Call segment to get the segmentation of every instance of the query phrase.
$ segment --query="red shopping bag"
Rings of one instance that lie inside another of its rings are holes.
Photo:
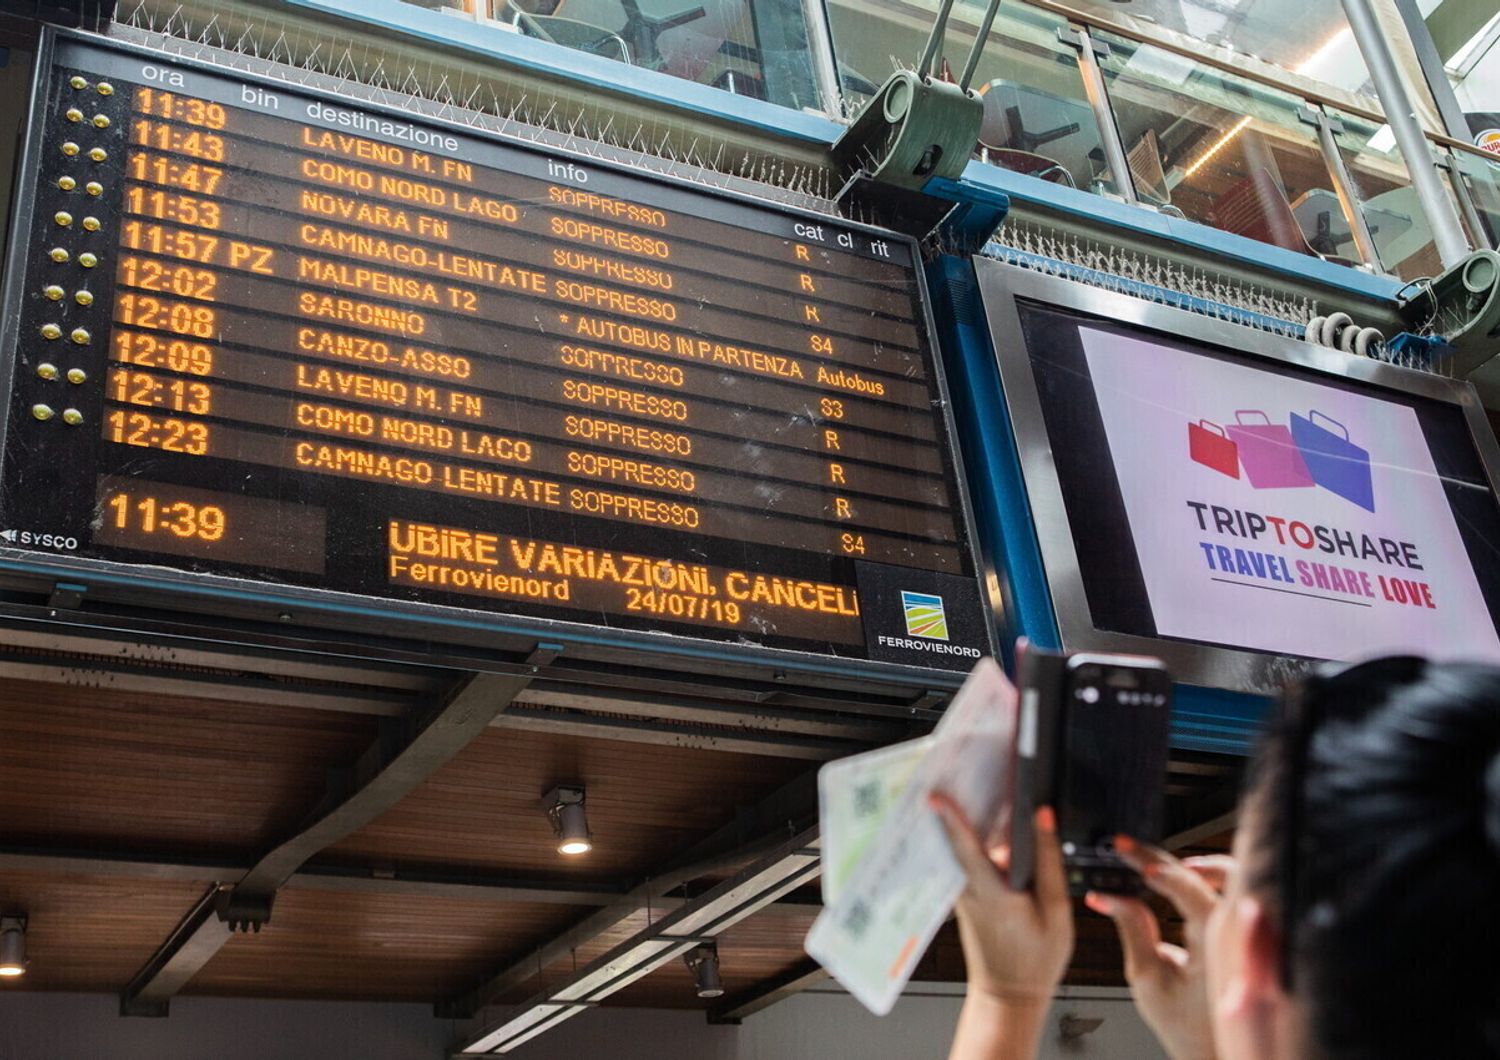
[[[1223,427],[1205,419],[1188,425],[1190,455],[1192,460],[1232,478],[1240,479],[1240,468],[1238,447],[1235,441],[1228,437]]]

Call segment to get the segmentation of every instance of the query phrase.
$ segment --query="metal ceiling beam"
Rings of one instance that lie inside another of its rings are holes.
[[[520,1006],[515,1014],[465,1037],[452,1049],[453,1058],[509,1052],[686,953],[704,939],[714,937],[819,876],[821,868],[817,828],[813,827],[794,835],[757,862],[634,935],[551,988],[541,992]]]
[[[870,744],[837,741],[816,737],[763,733],[750,729],[683,724],[624,717],[593,715],[518,704],[495,722],[498,727],[588,738],[600,738],[695,750],[714,751],[820,762],[832,760],[867,749]]]
[[[503,903],[591,907],[604,907],[620,901],[627,893],[624,888],[607,885],[591,886],[563,880],[508,879],[477,872],[424,873],[390,872],[369,868],[353,869],[341,866],[304,866],[285,883],[281,889],[335,893],[369,893],[384,897],[432,898]],[[10,874],[146,880],[211,884],[245,873],[245,866],[156,860],[151,857],[106,857],[49,851],[0,849],[0,878]],[[814,896],[790,896],[777,903],[771,911],[800,916],[822,905]],[[672,895],[653,898],[652,910],[668,913],[686,900]]]
[[[389,691],[404,690],[426,693],[453,676],[441,670],[380,663],[372,659],[354,660],[278,650],[267,647],[188,638],[157,632],[140,636],[120,630],[89,629],[80,632],[34,623],[5,622],[2,628],[5,648],[69,654],[149,667],[177,667],[184,676],[207,669],[319,681],[378,686]]]
[[[662,871],[645,880],[620,897],[534,950],[516,956],[509,964],[473,988],[435,1006],[439,1018],[471,1018],[502,995],[540,975],[547,968],[644,909],[661,909],[668,893],[698,879],[732,872],[780,845],[785,838],[817,817],[816,771],[799,776],[692,847]]]
[[[655,690],[615,689],[605,690],[591,685],[550,681],[544,686],[531,688],[518,700],[523,703],[633,717],[645,717],[739,728],[752,727],[770,732],[862,740],[873,744],[895,742],[911,736],[911,726],[904,721],[842,715],[823,709],[800,708],[753,702],[728,702]]]
[[[282,889],[485,901],[601,907],[619,900],[624,890],[606,886],[589,886],[561,880],[513,880],[465,872],[437,874],[397,872],[324,866],[305,866],[288,879]],[[0,876],[10,873],[81,876],[210,884],[244,875],[247,869],[242,865],[164,861],[146,857],[106,857],[34,850],[0,850]]]
[[[143,695],[185,697],[225,702],[335,711],[392,717],[399,716],[409,709],[415,693],[381,688],[309,686],[253,676],[182,671],[92,660],[72,660],[33,655],[0,654],[0,679],[20,680]]]
[[[81,654],[235,669],[240,659],[245,670],[306,676],[319,671],[335,682],[435,691],[459,673],[506,673],[515,654],[497,654],[491,639],[445,645],[389,637],[362,628],[338,631],[299,627],[275,628],[205,618],[192,622],[107,610],[65,610],[29,603],[31,596],[0,591],[0,626],[7,644],[21,636],[56,636],[73,641]],[[683,669],[675,663],[643,666],[638,649],[618,648],[585,658],[562,658],[547,672],[547,680],[657,692],[664,699],[686,696],[718,702],[745,702],[777,708],[810,708],[863,718],[883,717],[907,723],[936,723],[954,688],[916,691],[867,676],[814,676],[767,670],[758,664],[724,662],[705,672]]]
[[[0,677],[147,695],[184,696],[229,703],[262,703],[275,706],[396,717],[409,713],[413,703],[446,687],[453,671],[373,663],[352,669],[347,662],[317,660],[245,645],[201,645],[173,640],[148,645],[115,635],[100,641],[88,635],[25,627],[5,629],[6,644],[0,647]],[[558,673],[549,674],[544,687],[534,686],[493,723],[498,727],[588,738],[604,738],[679,748],[822,761],[909,737],[925,717],[858,716],[854,708],[768,703],[767,696],[721,700],[655,688],[604,687],[583,682],[599,676],[586,669],[561,681]]]
[[[509,674],[486,673],[466,675],[443,701],[399,723],[389,723],[345,775],[334,785],[307,825],[267,853],[235,881],[214,884],[122,992],[121,1015],[165,1016],[172,998],[222,948],[235,928],[257,930],[270,919],[275,894],[310,858],[377,818],[477,738],[559,651],[555,646],[538,646],[526,665]]]
[[[556,694],[530,689],[524,703],[517,703],[491,723],[495,727],[686,748],[819,761],[831,760],[875,744],[900,739],[870,722],[833,716],[817,723],[827,732],[843,732],[852,742],[801,734],[795,730],[810,727],[794,722],[786,733],[743,727],[747,722],[778,728],[777,708],[719,705],[717,714],[673,704],[669,696],[642,695],[627,699],[603,690],[593,697],[575,691]],[[69,660],[34,655],[0,654],[0,678],[127,693],[392,717],[407,713],[419,693],[380,688],[309,686],[262,677],[90,660],[86,665],[68,665]],[[700,720],[713,716],[717,725],[675,720],[690,713]],[[587,705],[599,713],[588,714],[559,705],[563,703]],[[624,716],[631,710],[650,717]]]
[[[762,1011],[783,1000],[827,980],[831,975],[813,959],[809,958],[800,962],[789,970],[746,991],[709,1010],[706,1018],[710,1024],[739,1024],[744,1018]]]

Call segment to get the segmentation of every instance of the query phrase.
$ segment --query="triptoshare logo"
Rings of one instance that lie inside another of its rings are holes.
[[[1224,427],[1205,419],[1187,425],[1191,460],[1238,481],[1242,470],[1252,489],[1321,487],[1371,512],[1375,511],[1370,453],[1352,442],[1345,425],[1314,409],[1305,417],[1292,412],[1289,426],[1274,423],[1263,410],[1237,410],[1234,422]]]
[[[930,639],[948,641],[949,635],[943,600],[941,596],[901,590],[901,596],[906,628],[908,635]]]

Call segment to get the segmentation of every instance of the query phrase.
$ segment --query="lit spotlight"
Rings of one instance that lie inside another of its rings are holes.
[[[592,850],[591,835],[585,813],[585,789],[580,786],[556,786],[544,796],[544,805],[558,843],[558,853],[568,856],[579,856]]]
[[[14,978],[23,975],[26,969],[25,952],[25,934],[27,921],[25,916],[16,915],[0,917],[0,977]]]

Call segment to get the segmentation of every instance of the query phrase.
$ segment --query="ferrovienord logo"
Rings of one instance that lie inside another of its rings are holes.
[[[941,596],[902,590],[901,593],[906,629],[908,635],[934,640],[948,641],[949,636],[944,604]]]

